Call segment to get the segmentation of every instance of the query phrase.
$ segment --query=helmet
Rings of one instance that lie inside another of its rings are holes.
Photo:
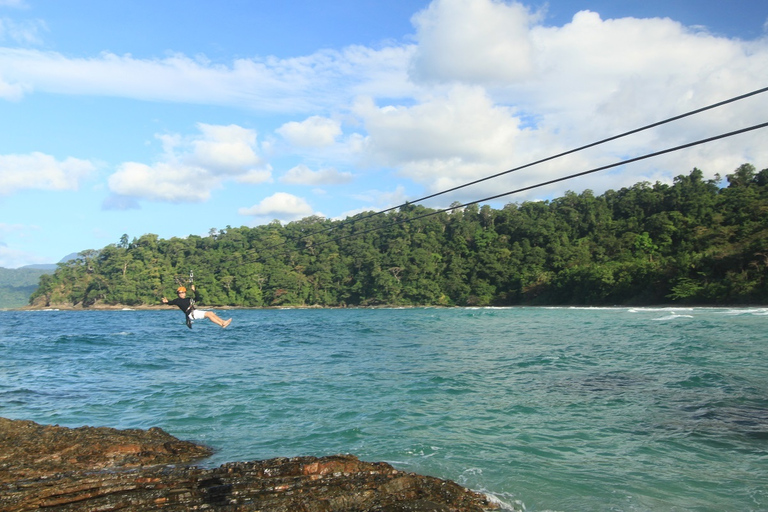
[[[180,287],[175,291],[178,293],[185,292],[187,291],[185,287],[182,286]]]

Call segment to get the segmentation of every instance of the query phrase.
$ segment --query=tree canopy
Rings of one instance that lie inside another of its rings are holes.
[[[644,182],[596,196],[591,191],[571,192],[550,201],[511,203],[500,209],[475,204],[444,213],[415,204],[379,216],[366,212],[340,222],[314,216],[284,225],[277,222],[255,227],[212,229],[208,236],[162,239],[151,233],[131,240],[124,234],[118,243],[80,253],[78,259],[60,264],[54,274],[43,276],[29,303],[39,305],[152,305],[186,281],[191,269],[207,305],[255,307],[288,306],[460,305],[464,306],[523,305],[755,304],[768,302],[768,168],[757,173],[753,165],[743,164],[725,179],[705,180],[699,168],[677,178],[670,184]]]

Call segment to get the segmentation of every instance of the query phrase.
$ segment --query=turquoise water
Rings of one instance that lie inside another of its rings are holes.
[[[140,428],[158,426],[180,438],[205,443],[218,451],[206,464],[284,456],[352,453],[364,460],[386,461],[402,469],[446,478],[493,495],[511,508],[533,511],[729,511],[768,510],[768,309],[564,309],[550,308],[468,309],[235,310],[225,314],[235,319],[226,331],[204,321],[187,330],[179,310],[162,311],[0,312],[0,416],[75,427],[83,425]]]

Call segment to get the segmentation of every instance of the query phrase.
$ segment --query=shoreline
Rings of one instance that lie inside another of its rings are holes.
[[[768,308],[768,304],[704,304],[687,304],[683,305],[671,304],[618,305],[553,305],[520,305],[498,306],[456,306],[434,305],[386,305],[364,306],[332,306],[310,305],[278,306],[256,306],[204,305],[200,308],[212,310],[318,310],[374,309],[503,309],[528,308],[581,309],[670,309],[712,309],[735,308],[741,309],[756,308]],[[80,305],[55,304],[48,306],[26,306],[0,309],[0,311],[150,311],[173,310],[169,306],[162,304],[153,305],[147,304],[133,306],[129,305],[113,305],[99,304],[86,307]]]
[[[201,460],[213,452],[211,448],[175,438],[159,428],[119,430],[107,427],[87,427],[71,428],[0,418],[0,510],[12,512],[62,506],[68,510],[128,510],[132,511],[209,509],[249,511],[268,510],[277,512],[345,510],[364,512],[483,512],[500,509],[500,505],[489,497],[465,488],[451,481],[401,471],[384,462],[363,462],[353,455],[307,456],[222,464],[219,468],[205,469],[189,463]]]

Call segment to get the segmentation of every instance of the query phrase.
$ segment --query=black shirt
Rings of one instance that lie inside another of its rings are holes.
[[[190,313],[190,307],[193,303],[193,299],[186,297],[185,298],[177,297],[176,299],[170,300],[166,303],[169,305],[174,305],[178,307],[186,313]],[[194,302],[197,302],[201,299],[196,289],[194,292]]]

